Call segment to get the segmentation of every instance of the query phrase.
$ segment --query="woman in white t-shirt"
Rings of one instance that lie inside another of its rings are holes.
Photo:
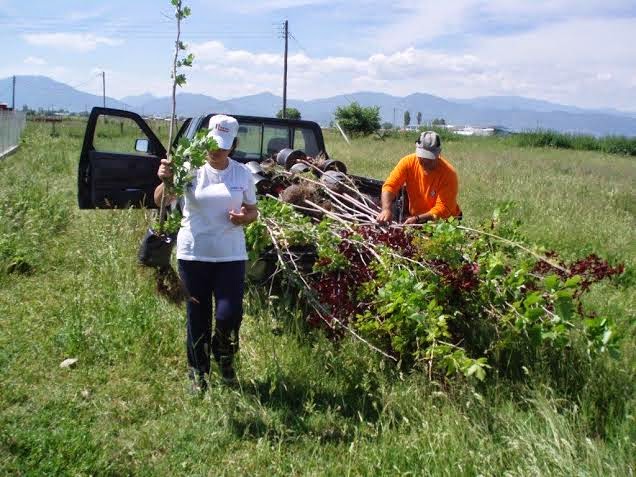
[[[237,143],[238,122],[232,116],[216,115],[210,118],[208,135],[215,139],[219,147],[217,151],[208,153],[207,163],[198,169],[182,200],[183,218],[177,240],[177,255],[180,276],[190,298],[187,304],[187,353],[191,377],[196,388],[204,391],[207,386],[206,376],[209,372],[211,354],[219,365],[223,381],[230,383],[236,379],[233,367],[233,356],[238,347],[238,336],[243,312],[242,305],[244,292],[245,264],[247,257],[243,227],[257,219],[255,188],[250,171],[243,165],[231,159],[230,155]],[[173,177],[169,162],[164,158],[157,174],[162,181],[155,191],[155,202],[160,203],[164,184]],[[215,304],[215,328],[212,336],[212,296]]]

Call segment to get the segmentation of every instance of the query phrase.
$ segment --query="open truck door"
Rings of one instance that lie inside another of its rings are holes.
[[[80,209],[104,209],[138,207],[156,208],[153,198],[155,188],[160,183],[157,174],[161,159],[166,157],[166,149],[146,122],[136,113],[117,109],[94,107],[88,119],[78,169],[78,201]],[[183,132],[187,126],[187,121],[178,133]]]

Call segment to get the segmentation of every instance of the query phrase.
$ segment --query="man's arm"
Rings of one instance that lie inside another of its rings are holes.
[[[433,214],[430,212],[426,213],[408,217],[404,222],[404,224],[422,224],[431,221],[436,220],[437,217]]]
[[[376,220],[381,223],[386,223],[391,222],[392,218],[392,205],[396,197],[394,193],[388,190],[383,190],[381,194],[381,212],[377,215]]]
[[[406,177],[407,173],[406,168],[405,158],[402,158],[391,172],[383,185],[381,195],[381,210],[376,217],[376,220],[381,223],[387,223],[391,221],[393,217],[392,210],[392,205],[395,200],[400,189],[406,181]]]

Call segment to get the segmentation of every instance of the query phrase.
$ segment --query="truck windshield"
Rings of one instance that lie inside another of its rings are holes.
[[[277,124],[273,125],[261,122],[239,121],[238,145],[232,157],[240,162],[259,161],[269,157],[283,149],[288,147],[301,150],[310,156],[316,156],[321,152],[318,147],[318,142],[315,131],[308,127],[296,127]],[[202,124],[201,127],[207,127],[207,124]]]

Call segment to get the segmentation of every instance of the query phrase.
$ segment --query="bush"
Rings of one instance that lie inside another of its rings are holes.
[[[295,108],[286,108],[286,118],[289,119],[300,120],[301,118],[301,114],[299,110]],[[282,120],[283,116],[283,110],[281,109],[277,112],[276,117]]]
[[[357,102],[353,102],[347,106],[338,107],[334,113],[335,119],[346,132],[352,135],[369,135],[380,129],[380,114],[378,106],[366,107],[362,107]]]

